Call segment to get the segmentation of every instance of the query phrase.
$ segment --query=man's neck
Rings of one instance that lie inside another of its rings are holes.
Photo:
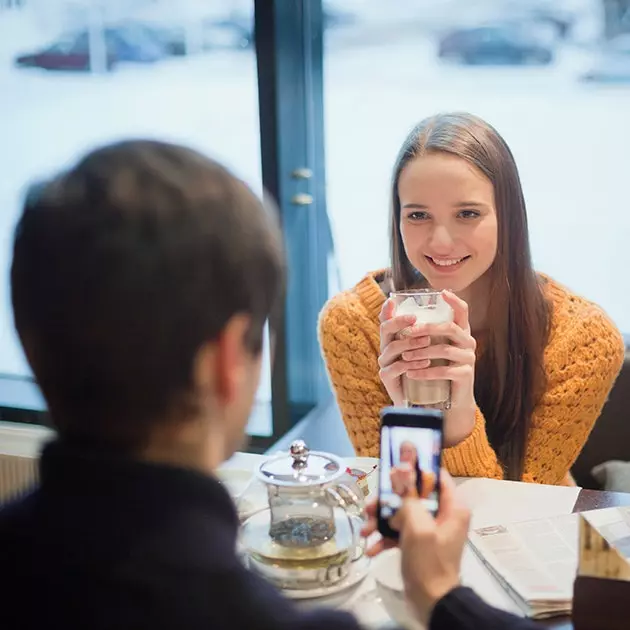
[[[158,431],[152,438],[148,446],[140,455],[143,460],[197,470],[207,474],[213,474],[228,456],[225,436],[205,427],[195,426],[197,421],[191,420],[191,424]]]

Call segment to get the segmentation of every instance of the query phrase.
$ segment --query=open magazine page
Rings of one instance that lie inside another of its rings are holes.
[[[469,540],[473,550],[529,616],[537,617],[568,612],[571,606],[573,587],[577,566],[578,550],[578,515],[572,514],[552,518],[479,528],[470,533]]]
[[[566,613],[571,610],[574,580],[577,572],[579,552],[579,514],[570,514],[542,519],[475,528],[468,534],[471,548],[500,584],[510,595],[527,616],[542,617]],[[630,507],[613,507],[581,513],[583,517],[616,549],[626,558],[630,560]]]

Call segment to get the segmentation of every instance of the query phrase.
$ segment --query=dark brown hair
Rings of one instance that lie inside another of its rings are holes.
[[[401,211],[398,190],[399,175],[408,163],[419,156],[432,153],[447,153],[465,160],[482,172],[493,183],[498,225],[498,248],[496,258],[490,269],[490,290],[488,310],[488,338],[476,366],[475,383],[476,401],[484,415],[489,439],[503,466],[506,478],[516,480],[522,477],[532,412],[546,385],[543,357],[549,334],[549,307],[542,290],[542,281],[533,270],[529,244],[526,208],[517,168],[511,151],[497,131],[481,119],[466,113],[447,113],[423,120],[408,135],[398,155],[393,173],[391,199],[391,247],[393,284],[399,290],[416,286],[423,281],[405,253],[400,230]]]
[[[284,274],[284,257],[275,217],[242,182],[217,163],[190,149],[161,142],[139,140],[119,143],[93,151],[66,172],[30,191],[15,233],[11,281],[15,325],[29,361],[49,407],[52,422],[62,435],[130,451],[143,447],[156,423],[187,418],[194,411],[193,360],[202,345],[216,339],[234,314],[247,314],[252,321],[244,342],[253,355],[261,352],[264,325],[281,292]]]

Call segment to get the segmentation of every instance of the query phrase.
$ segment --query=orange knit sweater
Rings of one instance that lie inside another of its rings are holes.
[[[586,441],[623,363],[625,346],[619,331],[600,308],[549,279],[544,290],[552,308],[550,335],[544,358],[547,380],[547,389],[534,411],[526,453],[523,481],[553,484],[562,483]],[[379,272],[367,275],[356,287],[331,299],[321,313],[319,324],[320,342],[328,371],[349,436],[359,456],[379,456],[379,411],[392,403],[379,377],[378,359],[380,342],[378,317],[385,298],[376,280]],[[487,437],[483,414],[477,409],[474,428],[470,436],[457,445],[444,450],[443,463],[453,476],[503,478],[502,469]]]

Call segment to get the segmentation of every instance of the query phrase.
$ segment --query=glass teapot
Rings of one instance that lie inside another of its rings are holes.
[[[302,439],[292,443],[288,454],[283,453],[263,462],[255,474],[267,487],[269,507],[251,516],[243,525],[241,541],[245,548],[250,567],[283,589],[306,589],[332,585],[346,577],[352,562],[361,557],[363,551],[360,533],[364,503],[363,494],[338,457],[322,452],[310,452]]]

